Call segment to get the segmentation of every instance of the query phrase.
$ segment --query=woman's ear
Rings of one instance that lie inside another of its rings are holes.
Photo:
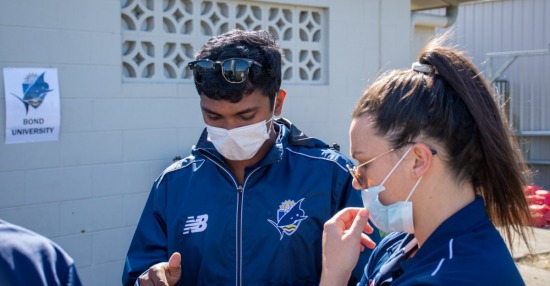
[[[423,176],[431,167],[432,161],[434,155],[431,148],[425,144],[421,143],[417,143],[413,146],[412,153],[415,160],[414,165],[412,170],[412,174],[414,178],[419,178]]]
[[[276,95],[276,99],[274,109],[274,114],[275,116],[279,116],[282,112],[282,108],[286,97],[286,92],[284,89],[280,89],[277,93]]]

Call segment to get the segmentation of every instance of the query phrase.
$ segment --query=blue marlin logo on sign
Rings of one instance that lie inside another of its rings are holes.
[[[28,115],[29,105],[36,109],[41,105],[45,98],[48,92],[52,92],[52,89],[49,89],[49,84],[43,80],[45,72],[39,76],[33,73],[27,75],[22,85],[23,92],[23,96],[22,98],[12,93],[11,94],[18,98],[24,105],[26,109]]]
[[[268,219],[268,222],[272,224],[280,233],[280,239],[281,241],[285,234],[289,236],[293,234],[298,228],[302,221],[308,217],[305,214],[304,210],[301,209],[301,205],[304,199],[304,197],[297,202],[290,200],[285,201],[282,203],[277,211],[277,222]]]

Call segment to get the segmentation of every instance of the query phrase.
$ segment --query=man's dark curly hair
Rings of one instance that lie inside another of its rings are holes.
[[[216,70],[210,73],[204,73],[201,84],[195,82],[198,93],[215,100],[227,100],[234,103],[240,101],[244,95],[250,94],[256,90],[262,91],[264,95],[268,96],[273,107],[273,101],[277,92],[280,88],[281,82],[281,64],[282,50],[271,35],[265,31],[246,31],[235,29],[214,37],[209,40],[199,51],[196,55],[196,60],[207,59],[214,61],[218,61],[229,58],[245,58],[252,59],[260,63],[262,67],[254,64],[251,66],[247,79],[242,83],[230,83],[225,80],[221,73],[221,68],[217,65]]]

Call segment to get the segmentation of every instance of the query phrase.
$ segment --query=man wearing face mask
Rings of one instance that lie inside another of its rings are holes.
[[[206,127],[189,156],[175,163],[164,171],[154,184],[129,249],[123,275],[123,285],[268,285],[316,285],[320,282],[322,256],[321,251],[323,223],[345,206],[362,206],[360,193],[352,188],[352,177],[346,167],[351,162],[324,142],[307,136],[285,118],[276,119],[281,113],[286,92],[281,89],[281,49],[267,32],[233,30],[210,39],[197,54],[196,60],[189,63],[200,99],[200,106]],[[362,269],[357,268],[349,282],[353,283],[361,277]],[[367,249],[362,256],[365,262],[371,252]],[[380,235],[376,231],[371,237],[376,241]]]

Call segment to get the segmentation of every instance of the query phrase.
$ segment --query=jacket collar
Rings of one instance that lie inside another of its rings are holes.
[[[475,200],[450,217],[439,226],[435,230],[429,237],[418,251],[413,259],[404,261],[402,265],[404,270],[406,270],[416,264],[421,263],[424,259],[428,259],[434,250],[443,247],[447,248],[451,251],[449,244],[454,239],[481,228],[488,224],[492,224],[485,209],[483,198],[478,195]]]

